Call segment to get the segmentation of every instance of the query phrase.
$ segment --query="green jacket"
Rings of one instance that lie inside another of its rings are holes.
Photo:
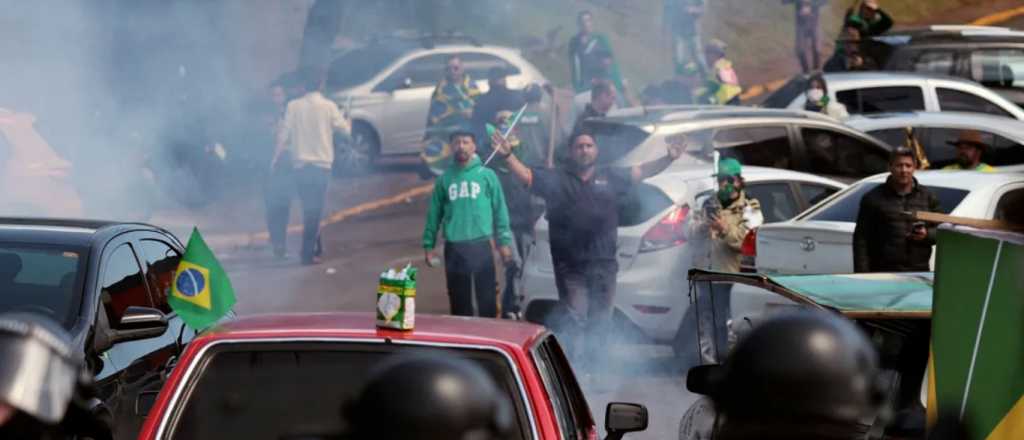
[[[501,185],[494,171],[483,166],[478,156],[474,156],[465,167],[452,166],[441,176],[436,179],[426,220],[423,237],[423,247],[428,250],[433,249],[436,243],[436,235],[439,226],[443,226],[445,240],[455,242],[475,240],[496,237],[500,245],[506,246],[511,245],[512,238],[507,207]]]

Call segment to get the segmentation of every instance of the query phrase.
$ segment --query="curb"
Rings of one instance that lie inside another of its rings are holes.
[[[968,24],[978,26],[989,26],[1011,20],[1012,19],[1024,15],[1024,6],[1021,6],[998,12],[973,20]],[[773,92],[786,83],[787,79],[778,79],[762,84],[758,84],[750,87],[744,93],[740,95],[741,100],[746,100],[760,96],[766,93]]]

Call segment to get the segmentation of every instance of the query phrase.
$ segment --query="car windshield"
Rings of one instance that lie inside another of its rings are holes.
[[[531,430],[517,375],[509,360],[498,352],[480,349],[351,342],[276,342],[262,343],[227,344],[214,347],[199,364],[202,370],[185,386],[187,393],[174,417],[170,438],[196,440],[224,438],[226,432],[233,438],[262,439],[266,440],[313,438],[343,433],[349,428],[341,416],[342,407],[357,397],[374,367],[395,353],[461,357],[473,361],[489,373],[506,395],[511,398],[517,416],[513,431],[506,439],[524,439],[530,437]],[[392,396],[397,402],[404,396]]]
[[[624,227],[636,226],[647,221],[663,211],[673,203],[670,197],[657,187],[646,183],[640,183],[632,186],[628,194],[620,199],[618,208],[619,226]]]
[[[866,193],[882,184],[878,182],[870,182],[857,185],[840,194],[835,202],[828,206],[821,209],[812,208],[804,219],[814,221],[856,222],[861,200]],[[939,200],[939,213],[948,214],[959,205],[962,200],[967,196],[968,191],[960,189],[934,186],[927,186],[928,190],[932,192]]]
[[[28,312],[46,315],[61,323],[65,328],[70,329],[74,324],[80,304],[84,270],[85,253],[84,249],[0,243],[0,312]]]
[[[408,52],[409,48],[403,45],[373,45],[371,46],[354,49],[345,53],[331,63],[327,78],[327,87],[333,91],[341,90],[360,85],[368,81]]]

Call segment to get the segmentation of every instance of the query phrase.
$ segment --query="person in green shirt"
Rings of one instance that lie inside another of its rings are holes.
[[[572,85],[576,93],[582,93],[588,91],[596,80],[609,80],[613,82],[620,93],[624,92],[625,88],[620,71],[607,36],[593,31],[593,16],[591,12],[586,10],[579,13],[578,18],[579,32],[570,39],[569,46],[569,53]]]
[[[960,134],[956,141],[946,142],[956,148],[956,163],[950,164],[943,168],[945,170],[969,170],[985,172],[993,172],[997,170],[981,161],[982,156],[989,145],[984,142],[982,133],[975,130],[964,130]]]
[[[495,268],[492,249],[492,238],[496,238],[502,258],[507,264],[512,258],[511,249],[512,235],[507,207],[501,184],[493,170],[483,166],[476,152],[475,136],[469,131],[455,131],[449,139],[455,161],[435,182],[423,234],[423,245],[427,264],[433,266],[439,260],[435,248],[438,227],[442,228],[445,241],[444,250],[446,278],[451,314],[461,316],[473,316],[473,296],[474,289],[478,308],[476,316],[497,317],[497,290]]]

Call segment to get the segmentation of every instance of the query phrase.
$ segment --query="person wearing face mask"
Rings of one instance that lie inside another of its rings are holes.
[[[808,88],[806,94],[806,99],[805,110],[813,112],[818,112],[839,120],[849,117],[848,111],[844,105],[838,102],[832,101],[828,93],[827,85],[823,76],[819,73],[811,76],[808,81]]]
[[[706,250],[695,254],[704,256],[695,259],[695,266],[723,272],[739,272],[742,258],[741,249],[748,232],[760,226],[764,221],[759,201],[746,195],[741,163],[732,157],[720,160],[717,175],[718,188],[705,205],[703,212],[694,215],[689,226],[689,236]],[[717,347],[727,348],[728,322],[731,312],[730,284],[713,284],[710,291],[698,290],[697,308],[701,310],[699,324],[702,335],[711,335],[715,341],[713,345],[701,338],[700,346],[701,356],[705,363],[718,363],[722,357],[717,351]],[[700,258],[710,258],[704,262]]]

